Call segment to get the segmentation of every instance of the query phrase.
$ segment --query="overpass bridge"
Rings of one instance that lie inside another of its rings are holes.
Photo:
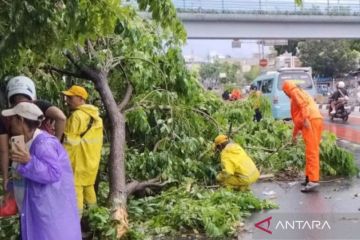
[[[188,34],[188,39],[232,39],[236,38],[247,39],[353,39],[360,38],[360,0],[303,0],[303,6],[297,6],[293,0],[204,0],[173,0],[178,11],[178,15],[183,22]]]
[[[360,39],[360,0],[303,0],[303,6],[296,5],[294,0],[172,0],[177,9],[179,18],[181,19],[187,31],[189,39],[296,39]]]
[[[238,38],[243,39],[356,39],[360,38],[360,17],[356,16],[319,16],[277,15],[235,14],[194,13],[180,13],[178,14],[184,25],[188,35],[188,39],[234,39]]]

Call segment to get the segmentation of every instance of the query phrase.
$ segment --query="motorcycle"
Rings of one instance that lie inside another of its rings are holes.
[[[336,118],[339,118],[343,120],[343,122],[345,122],[347,121],[349,116],[351,112],[351,107],[346,104],[348,103],[347,101],[348,99],[346,98],[342,99],[340,98],[341,101],[337,104],[336,110],[335,114],[331,114],[332,108],[330,102],[329,105],[329,109],[328,113],[331,121],[332,121]]]

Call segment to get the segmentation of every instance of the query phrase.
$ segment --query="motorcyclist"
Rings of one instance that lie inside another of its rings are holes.
[[[349,99],[347,91],[345,88],[345,84],[343,81],[339,81],[336,86],[337,90],[331,95],[330,100],[330,107],[331,111],[330,114],[333,115],[336,113],[337,109],[338,109],[345,104],[348,100]]]

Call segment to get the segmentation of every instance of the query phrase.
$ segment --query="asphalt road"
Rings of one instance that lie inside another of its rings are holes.
[[[360,113],[356,113],[354,112],[349,115],[349,117],[348,121],[344,123],[341,119],[334,119],[334,121],[331,121],[328,116],[326,111],[322,111],[322,113],[324,117],[324,129],[332,132],[336,134],[338,138],[349,141],[353,143],[360,144]]]
[[[255,195],[263,199],[269,199],[278,204],[280,208],[253,214],[245,223],[245,230],[239,234],[238,239],[246,240],[251,239],[350,239],[360,239],[360,178],[355,178],[351,179],[345,179],[339,178],[322,182],[317,192],[305,194],[300,192],[300,180],[289,182],[260,182],[253,185],[252,189]],[[324,111],[324,128],[335,133],[339,139],[338,144],[353,152],[360,168],[360,114],[351,114],[348,123],[343,123],[342,120],[330,121]],[[314,220],[318,221],[320,218],[320,229],[314,229]],[[254,225],[262,221],[260,228]]]

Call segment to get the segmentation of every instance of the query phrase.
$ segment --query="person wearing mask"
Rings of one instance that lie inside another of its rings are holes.
[[[336,86],[336,90],[331,96],[329,100],[330,100],[330,102],[331,110],[330,115],[334,115],[339,107],[343,105],[349,99],[347,91],[345,88],[345,84],[343,81],[339,81]]]
[[[216,150],[220,152],[222,171],[217,175],[216,179],[221,185],[241,190],[247,190],[252,183],[256,182],[260,174],[256,166],[252,160],[243,149],[240,145],[236,143],[230,142],[228,136],[221,134],[216,137],[214,141],[215,146]]]
[[[21,235],[22,240],[48,239],[67,240],[80,240],[81,236],[80,223],[76,203],[73,174],[68,156],[65,150],[59,141],[53,136],[38,128],[44,118],[43,113],[35,104],[28,102],[21,102],[12,108],[1,112],[3,116],[10,118],[10,130],[12,136],[22,137],[23,141],[15,142],[12,146],[10,157],[12,161],[18,164],[15,170],[20,175],[26,180],[26,185],[24,197],[20,211]]]
[[[306,193],[312,191],[319,186],[320,163],[319,162],[321,134],[323,129],[323,118],[316,104],[311,96],[300,88],[294,83],[291,81],[285,81],[282,88],[285,94],[290,98],[291,104],[291,114],[294,125],[293,136],[293,142],[296,143],[297,136],[301,131],[305,144],[305,174],[306,178],[301,191]]]
[[[75,179],[75,188],[77,196],[77,205],[81,215],[85,204],[90,206],[96,204],[96,196],[94,186],[99,166],[103,141],[103,123],[100,117],[98,108],[92,105],[86,103],[88,96],[87,92],[82,86],[73,85],[69,90],[61,92],[65,95],[68,106],[72,112],[67,121],[64,134],[64,145],[69,155]]]

